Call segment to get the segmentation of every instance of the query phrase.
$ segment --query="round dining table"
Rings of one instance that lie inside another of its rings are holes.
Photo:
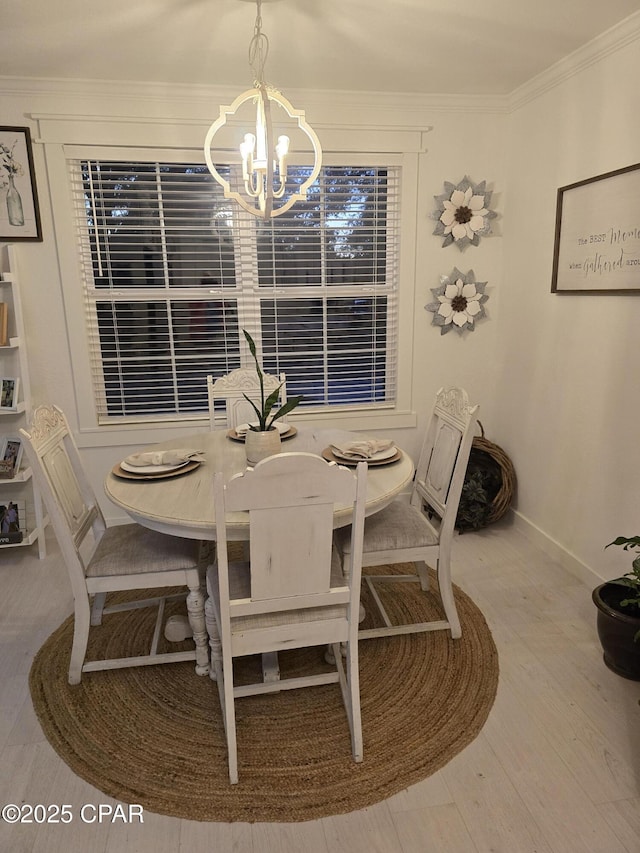
[[[229,430],[221,429],[208,432],[195,433],[143,448],[139,452],[179,449],[199,451],[205,460],[201,464],[185,466],[185,472],[172,476],[145,479],[130,477],[117,466],[107,474],[104,486],[107,497],[141,525],[160,532],[200,540],[216,540],[213,500],[213,474],[221,470],[226,481],[247,468],[244,442],[230,437]],[[413,462],[407,453],[400,451],[398,460],[386,464],[372,463],[369,467],[367,477],[366,514],[372,515],[386,506],[411,483],[414,472]],[[305,452],[321,455],[332,444],[344,444],[368,437],[358,433],[332,429],[315,429],[300,426],[291,430],[292,437],[282,439],[281,452]],[[227,538],[231,540],[247,540],[249,536],[249,514],[245,512],[230,512],[227,516]],[[350,524],[352,507],[337,505],[334,512],[334,527]]]

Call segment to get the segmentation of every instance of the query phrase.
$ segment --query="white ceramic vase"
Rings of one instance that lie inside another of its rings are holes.
[[[245,440],[245,451],[248,464],[254,464],[267,457],[279,453],[281,446],[280,433],[275,427],[271,427],[268,431],[260,431],[248,430]]]

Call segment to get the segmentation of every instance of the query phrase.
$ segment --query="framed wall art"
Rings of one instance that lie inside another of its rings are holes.
[[[594,294],[640,294],[640,163],[559,188],[557,194],[555,240],[551,291],[555,293]]]
[[[0,241],[14,242],[19,241],[42,241],[39,207],[32,151],[30,131],[28,127],[0,126]]]

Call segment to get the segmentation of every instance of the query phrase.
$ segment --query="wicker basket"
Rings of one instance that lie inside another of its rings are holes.
[[[461,530],[477,528],[494,522],[502,518],[509,508],[516,488],[516,476],[512,462],[502,448],[485,438],[483,424],[478,422],[482,435],[473,439],[467,475],[471,469],[478,466],[492,469],[500,484],[491,502],[489,510],[482,523],[466,524],[462,520],[462,512],[459,511],[458,521],[455,525]]]

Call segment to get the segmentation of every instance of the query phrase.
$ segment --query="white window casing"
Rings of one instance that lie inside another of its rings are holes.
[[[346,426],[367,423],[374,427],[411,422],[410,363],[413,312],[417,154],[326,154],[322,175],[308,202],[299,202],[281,221],[261,222],[225,199],[194,151],[131,149],[47,145],[53,207],[59,215],[55,230],[74,231],[75,265],[70,250],[60,256],[74,370],[84,390],[79,397],[80,428],[85,433],[167,426],[176,421],[206,417],[206,373],[219,374],[251,361],[240,330],[245,327],[256,340],[265,371],[287,373],[288,394],[303,393],[306,398],[297,413],[302,419],[339,420]],[[128,185],[106,187],[104,181],[114,177],[114,164],[133,167]],[[83,337],[73,319],[82,305]],[[64,164],[67,182],[66,201],[59,169]],[[366,202],[356,196],[366,187]],[[123,192],[122,209],[114,197]]]

